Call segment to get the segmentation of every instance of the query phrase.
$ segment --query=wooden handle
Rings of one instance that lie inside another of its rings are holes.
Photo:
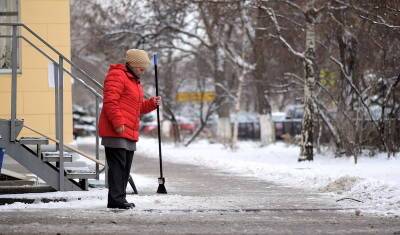
[[[105,163],[101,162],[103,161],[98,160],[95,158],[79,150],[78,149],[68,145],[64,144],[64,147],[77,153],[88,159],[93,161],[99,164],[100,165],[105,166]],[[45,137],[54,142],[58,144],[59,144],[59,141],[48,136],[42,133],[31,128],[24,124],[24,127],[33,132],[41,136]]]

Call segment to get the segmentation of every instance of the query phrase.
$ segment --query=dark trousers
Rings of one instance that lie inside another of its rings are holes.
[[[129,177],[134,151],[130,151],[120,148],[111,148],[105,147],[105,150],[108,167],[108,185],[109,189],[108,196],[108,205],[120,205],[126,202],[126,189]]]

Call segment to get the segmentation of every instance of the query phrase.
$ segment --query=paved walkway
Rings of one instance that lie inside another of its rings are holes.
[[[362,214],[357,216],[354,210],[341,210],[333,200],[319,193],[290,188],[259,180],[255,178],[236,176],[197,166],[165,163],[166,186],[169,194],[158,199],[144,209],[138,205],[137,209],[126,211],[109,211],[102,207],[87,209],[37,209],[4,211],[0,213],[0,234],[29,234],[33,233],[50,234],[58,233],[63,234],[174,234],[400,234],[400,218],[393,218],[373,217]],[[137,173],[156,179],[158,175],[158,163],[156,159],[148,158],[141,156],[135,156],[133,170]],[[157,200],[161,201],[174,195],[182,196],[182,202],[163,207],[156,206]],[[154,190],[148,188],[143,190],[139,188],[140,196],[129,196],[134,200],[154,194]],[[85,150],[94,149],[90,146],[79,146]]]

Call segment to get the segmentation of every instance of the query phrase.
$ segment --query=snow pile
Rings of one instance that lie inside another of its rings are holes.
[[[343,192],[350,191],[354,186],[355,185],[360,182],[361,178],[359,177],[354,177],[344,176],[335,180],[324,187],[321,188],[320,191],[325,192],[335,192],[339,193]]]
[[[224,171],[247,176],[252,176],[282,184],[296,187],[305,188],[331,193],[337,200],[345,197],[352,198],[362,201],[362,203],[352,200],[343,200],[339,202],[346,206],[363,208],[368,212],[389,215],[400,215],[400,158],[387,159],[385,153],[372,158],[366,155],[359,158],[357,166],[352,158],[335,158],[331,152],[315,156],[314,162],[297,162],[299,148],[295,146],[290,146],[280,143],[260,148],[258,143],[250,142],[240,142],[238,151],[232,151],[219,144],[211,144],[206,141],[201,141],[191,145],[187,148],[176,146],[172,144],[163,144],[163,158],[167,161],[204,166]],[[151,157],[158,157],[157,139],[141,138],[138,144],[138,152]]]

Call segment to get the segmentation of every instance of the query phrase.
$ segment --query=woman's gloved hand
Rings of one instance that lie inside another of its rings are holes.
[[[160,106],[161,104],[161,96],[156,96],[154,97],[153,98],[153,99],[157,106]]]
[[[125,130],[125,126],[123,125],[118,127],[115,129],[116,134],[117,133],[120,134],[124,132]]]

